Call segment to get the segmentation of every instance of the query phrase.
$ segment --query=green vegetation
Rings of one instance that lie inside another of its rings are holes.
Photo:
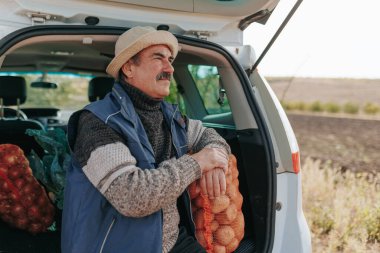
[[[316,101],[312,103],[311,103],[310,107],[309,105],[310,111],[317,112],[322,112],[324,109],[321,102],[320,101]]]
[[[332,102],[322,103],[318,100],[308,104],[303,102],[291,101],[281,101],[283,108],[287,111],[305,111],[318,112],[337,113],[341,112],[349,114],[358,114],[361,112],[365,114],[371,115],[375,115],[380,113],[380,106],[374,103],[366,103],[361,109],[358,104],[348,102],[342,105]]]
[[[343,111],[344,113],[353,114],[357,114],[359,111],[359,105],[352,103],[348,102],[343,105]]]
[[[287,102],[281,101],[282,106],[286,109],[284,110],[297,110],[302,111],[307,110],[307,107],[305,103],[303,102]]]
[[[183,115],[186,115],[186,110],[184,101],[180,91],[178,90],[180,89],[174,79],[172,79],[170,85],[170,92],[169,96],[165,97],[165,101],[166,101],[173,104],[177,104],[179,108],[179,109]]]
[[[188,69],[196,85],[200,95],[203,101],[205,108],[209,114],[215,114],[227,112],[231,112],[227,97],[225,94],[223,102],[219,100],[220,96],[220,92],[222,88],[220,79],[219,78],[218,70],[216,66],[194,65],[188,65]]]
[[[376,114],[380,111],[380,107],[377,105],[373,103],[366,103],[363,109],[366,114]]]
[[[302,168],[303,192],[303,209],[312,234],[313,253],[326,252],[332,253],[337,252],[343,253],[360,252],[380,252],[380,174],[360,173],[354,173],[350,171],[343,172],[338,168],[329,162],[322,163],[321,161],[307,158],[304,163]]]
[[[325,104],[324,105],[325,112],[326,111],[330,113],[337,113],[341,111],[341,107],[337,104],[330,102]]]
[[[208,114],[217,114],[231,111],[229,104],[228,99],[221,85],[218,72],[217,67],[213,66],[195,65],[188,65],[188,69],[195,83],[206,110]],[[171,79],[170,94],[165,100],[174,104],[178,104],[180,111],[184,114],[186,114],[186,110],[184,101],[182,96],[183,92],[181,85],[176,83],[174,79]]]

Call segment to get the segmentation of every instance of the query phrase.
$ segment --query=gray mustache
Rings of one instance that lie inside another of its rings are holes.
[[[156,76],[156,79],[157,81],[163,79],[171,80],[172,76],[170,73],[166,72],[164,72],[160,73],[160,74]]]

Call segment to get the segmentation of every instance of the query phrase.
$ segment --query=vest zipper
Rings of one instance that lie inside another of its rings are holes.
[[[102,253],[103,252],[104,246],[106,242],[110,232],[115,222],[115,218],[114,217],[110,225],[104,238],[100,249],[99,253]]]

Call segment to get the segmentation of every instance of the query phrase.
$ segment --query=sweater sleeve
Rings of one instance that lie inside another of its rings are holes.
[[[176,200],[189,184],[201,176],[201,170],[197,162],[190,155],[185,155],[178,159],[175,158],[162,162],[157,169],[146,169],[137,167],[135,159],[121,137],[109,127],[89,112],[83,112],[79,119],[77,140],[74,147],[74,152],[81,164],[83,171],[90,181],[107,199],[118,211],[124,215],[132,217],[142,217],[151,214],[176,201]]]
[[[203,126],[201,121],[189,119],[188,122],[188,139],[189,149],[193,153],[197,152],[206,147],[211,148],[221,148],[225,150],[229,155],[231,152],[230,148],[225,139],[220,136],[215,130],[211,128],[207,128]]]

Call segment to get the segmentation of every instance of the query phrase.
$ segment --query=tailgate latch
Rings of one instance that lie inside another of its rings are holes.
[[[187,34],[192,35],[198,38],[199,39],[206,40],[206,42],[208,38],[214,35],[214,33],[207,31],[199,31],[191,30],[186,33]]]
[[[47,20],[56,19],[56,17],[51,15],[52,14],[41,13],[31,12],[27,12],[26,15],[30,18],[32,22],[32,26],[36,25],[37,24],[45,24],[45,23]]]

